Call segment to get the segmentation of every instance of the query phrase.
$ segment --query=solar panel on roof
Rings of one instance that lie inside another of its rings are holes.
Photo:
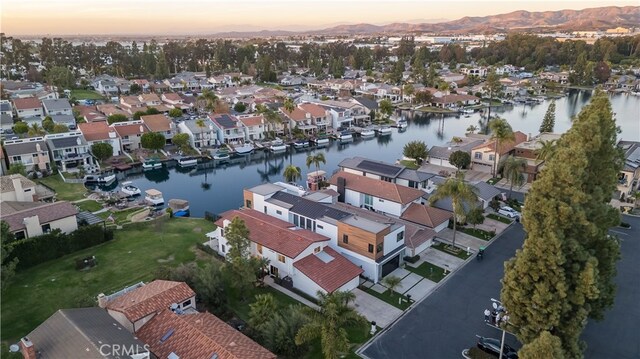
[[[362,160],[358,166],[361,169],[382,174],[389,177],[394,177],[401,169],[401,168],[394,166],[382,163],[375,162],[367,160]]]

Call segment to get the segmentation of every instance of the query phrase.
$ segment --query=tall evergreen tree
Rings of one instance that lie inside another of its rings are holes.
[[[161,49],[159,53],[158,53],[155,70],[155,75],[156,79],[161,79],[159,80],[165,79],[169,77],[169,67],[163,50]]]
[[[523,213],[523,220],[527,237],[522,249],[516,253],[516,257],[505,264],[505,275],[503,279],[502,300],[509,313],[511,328],[525,345],[532,344],[546,331],[560,339],[565,357],[580,358],[585,345],[580,342],[580,336],[588,318],[601,319],[605,310],[612,305],[615,292],[615,264],[619,257],[619,243],[608,235],[608,229],[619,222],[619,212],[608,204],[616,185],[616,176],[622,166],[622,155],[615,145],[617,130],[607,95],[598,91],[590,104],[583,109],[574,122],[572,127],[559,141],[553,156],[547,160],[545,168],[530,190]]]
[[[556,109],[555,101],[552,101],[548,108],[546,112],[539,130],[541,134],[542,133],[549,133],[553,132],[555,124],[555,107]]]
[[[541,335],[531,342],[521,348],[518,353],[518,357],[521,359],[564,359],[564,354],[562,351],[561,342],[559,338],[551,334],[547,331],[543,331]]]
[[[250,285],[256,281],[256,275],[253,266],[249,257],[250,240],[249,239],[249,231],[244,222],[241,218],[235,217],[227,227],[225,236],[228,242],[229,250],[227,256],[228,262],[225,267],[227,274],[231,280],[232,286],[239,290],[241,296],[248,292]]]

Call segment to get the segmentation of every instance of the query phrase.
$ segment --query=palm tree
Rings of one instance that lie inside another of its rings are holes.
[[[205,103],[203,107],[207,110],[211,112],[215,110],[216,102],[218,99],[214,92],[208,89],[205,89],[199,97],[198,95],[198,100]]]
[[[430,204],[432,205],[440,199],[449,198],[451,199],[454,216],[453,225],[453,238],[452,247],[455,247],[455,243],[458,220],[464,220],[466,214],[465,209],[465,205],[470,206],[474,206],[478,199],[475,189],[464,181],[464,174],[460,173],[457,177],[448,178],[444,183],[438,186],[434,194],[429,199]]]
[[[200,147],[204,147],[204,129],[206,128],[206,124],[204,119],[200,118],[196,120],[196,124],[200,129],[201,139],[200,143]]]
[[[526,160],[522,158],[518,158],[511,155],[501,160],[498,168],[498,172],[502,173],[503,177],[507,179],[510,183],[509,199],[512,194],[512,189],[514,185],[521,186],[524,184],[525,178],[523,173],[526,169],[527,164]]]
[[[286,112],[290,115],[292,114],[292,113],[295,109],[295,105],[292,99],[291,98],[287,98],[284,102],[284,104],[283,106]],[[291,132],[290,124],[287,124],[287,128],[289,129],[289,137],[290,139],[292,135]]]
[[[401,280],[403,279],[396,276],[390,276],[392,275],[385,277],[383,280],[383,284],[389,289],[390,293],[392,296],[395,290],[400,285]]]
[[[295,342],[299,345],[320,338],[322,350],[325,359],[335,359],[340,358],[341,353],[347,352],[349,348],[349,342],[345,327],[357,323],[364,323],[365,319],[361,316],[351,307],[345,304],[345,297],[337,292],[326,294],[318,292],[319,304],[318,310],[311,308],[305,308],[310,320],[296,333]]]
[[[470,125],[466,130],[467,133],[475,134],[474,133],[479,130],[479,128],[478,127],[474,125]]]
[[[552,156],[556,148],[556,140],[541,140],[539,141],[540,145],[540,148],[539,148],[535,151],[536,155],[536,159],[541,162],[544,161],[549,160]]]
[[[255,302],[249,305],[250,309],[249,316],[249,324],[252,328],[261,333],[271,317],[277,312],[278,304],[272,294],[260,294],[255,296]]]
[[[497,158],[502,145],[506,142],[515,141],[515,136],[511,127],[508,122],[504,119],[499,118],[495,118],[489,122],[489,127],[492,133],[491,138],[495,144],[495,150],[494,154],[492,171],[495,178],[497,174]]]
[[[285,181],[288,182],[295,182],[301,179],[301,172],[300,168],[293,165],[290,165],[285,168],[283,175],[285,177]]]
[[[316,171],[318,171],[320,163],[325,164],[326,164],[326,160],[324,154],[325,153],[318,153],[314,155],[309,154],[306,159],[306,165],[309,169],[313,163],[316,167]]]
[[[28,135],[31,136],[40,136],[45,134],[45,132],[43,128],[37,123],[33,123],[29,129],[28,131]]]

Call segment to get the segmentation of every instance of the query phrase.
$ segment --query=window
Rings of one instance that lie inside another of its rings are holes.
[[[374,247],[374,245],[373,244],[369,244],[368,247],[368,251],[369,253],[373,253]]]
[[[267,208],[268,207],[264,206],[264,213],[267,214]]]
[[[304,228],[308,229],[312,229],[313,225],[312,224],[312,220],[308,218],[306,220],[306,227]]]
[[[257,244],[257,251],[259,254],[263,254],[263,248],[261,244]]]
[[[252,205],[252,201],[247,199],[245,202],[245,207],[249,208],[253,208],[251,207]]]
[[[21,156],[13,156],[12,159],[13,162],[20,162],[21,160]]]
[[[317,224],[316,227],[319,229],[324,229],[322,225]]]
[[[474,158],[477,159],[482,159],[482,153],[480,152],[475,152],[474,154]]]
[[[14,235],[15,240],[20,240],[25,238],[26,236],[24,231],[18,231],[20,232],[16,232]]]
[[[348,244],[348,235],[344,234],[343,235],[343,240],[342,238],[343,243]]]
[[[489,161],[493,161],[495,156],[494,154],[490,154],[489,157]]]
[[[412,188],[418,188],[418,183],[414,181],[409,181],[408,186]]]
[[[319,253],[321,250],[321,246],[319,246],[314,249],[314,253]]]
[[[371,195],[365,194],[364,197],[364,207],[369,209],[373,207],[373,198]]]
[[[226,253],[226,248],[224,244],[221,244],[221,249],[222,253]]]
[[[399,242],[403,240],[404,238],[404,231],[402,231],[398,233],[397,236],[397,242]]]
[[[224,228],[222,228],[221,227],[220,232],[221,237],[224,237]]]
[[[280,254],[278,254],[278,261],[282,263],[285,263],[285,256]]]
[[[183,308],[187,307],[191,305],[191,299],[188,300],[183,302],[182,305]]]
[[[296,227],[300,227],[299,222],[299,216],[296,214],[294,214],[293,217],[293,222]]]
[[[37,158],[38,157],[38,153],[36,153],[32,154],[33,159],[34,158]]]
[[[378,201],[380,202],[384,202],[384,200],[379,198]]]
[[[50,224],[45,224],[41,226],[43,234],[44,233],[49,233],[51,230]]]
[[[376,253],[379,253],[383,251],[383,243],[381,243],[377,245],[376,248]]]
[[[276,210],[276,212],[278,215],[282,215],[282,211],[278,210]]]

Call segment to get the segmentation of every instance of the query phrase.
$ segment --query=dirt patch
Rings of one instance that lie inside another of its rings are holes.
[[[193,232],[197,233],[201,233],[202,232],[202,228],[200,227],[195,227],[194,229],[193,227]]]
[[[157,261],[160,263],[165,263],[174,261],[175,257],[173,254],[171,255],[165,259],[158,259]]]

